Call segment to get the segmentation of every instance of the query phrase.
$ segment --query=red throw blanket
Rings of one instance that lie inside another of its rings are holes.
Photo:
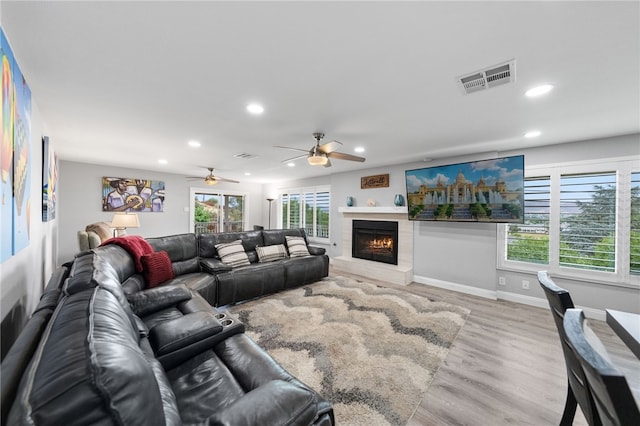
[[[143,237],[135,235],[127,236],[111,238],[103,242],[101,246],[109,244],[114,244],[118,245],[124,249],[133,257],[137,272],[143,272],[143,267],[141,261],[142,256],[146,254],[153,253],[154,251],[152,247]]]

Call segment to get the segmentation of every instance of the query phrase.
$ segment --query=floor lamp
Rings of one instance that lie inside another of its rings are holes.
[[[275,200],[272,198],[268,198],[266,199],[269,203],[269,216],[268,214],[269,220],[268,225],[268,229],[271,229],[271,203]]]

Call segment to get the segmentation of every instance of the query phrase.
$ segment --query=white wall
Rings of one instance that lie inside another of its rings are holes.
[[[190,211],[185,211],[189,206],[190,187],[201,188],[207,186],[197,181],[188,181],[181,175],[66,161],[60,161],[60,193],[59,197],[60,237],[58,263],[62,263],[73,258],[78,251],[77,231],[85,228],[88,224],[100,221],[111,222],[114,213],[102,211],[102,177],[106,176],[158,180],[164,181],[166,193],[163,212],[138,212],[141,227],[126,230],[129,235],[140,235],[144,237],[152,237],[177,234],[189,232]],[[247,219],[246,224],[248,230],[255,224],[267,223],[263,218],[263,211],[268,212],[263,202],[262,185],[243,183],[220,183],[210,189],[234,192],[240,194],[247,194],[246,214]],[[203,176],[207,173],[203,169]]]
[[[504,298],[520,302],[547,306],[535,275],[497,269],[497,227],[502,225],[493,224],[467,223],[414,222],[414,278],[417,282],[434,284],[488,297]],[[330,233],[331,239],[330,256],[341,256],[342,233],[351,231],[342,229],[342,222],[338,207],[346,205],[346,196],[353,196],[356,200],[356,206],[365,206],[368,199],[373,199],[378,206],[393,206],[394,194],[406,192],[404,177],[405,170],[490,158],[491,154],[440,159],[428,163],[418,162],[337,174],[315,179],[287,182],[278,187],[309,186],[330,183],[332,192]],[[525,154],[525,167],[576,161],[596,160],[640,155],[640,134],[630,135],[506,152],[495,153],[492,157]],[[608,308],[640,313],[640,290],[594,283],[557,279],[557,283],[570,291],[575,304],[601,311]],[[383,173],[390,173],[390,187],[378,189],[360,189],[360,177]],[[522,290],[522,279],[530,281],[530,290]],[[498,276],[505,278],[506,286],[497,286]]]

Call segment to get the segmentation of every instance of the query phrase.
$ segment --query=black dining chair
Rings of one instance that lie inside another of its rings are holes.
[[[568,309],[565,313],[563,322],[568,344],[578,359],[584,372],[600,418],[603,425],[623,426],[632,425],[640,425],[640,413],[625,377],[611,362],[605,348],[602,343],[589,326],[582,310],[578,309]]]
[[[566,364],[568,380],[567,396],[560,426],[572,426],[577,405],[579,405],[589,425],[601,425],[592,395],[587,385],[586,380],[579,361],[568,345],[563,325],[564,311],[575,307],[568,291],[556,285],[549,276],[547,271],[540,271],[537,275],[540,284],[547,298],[553,318],[557,328]]]

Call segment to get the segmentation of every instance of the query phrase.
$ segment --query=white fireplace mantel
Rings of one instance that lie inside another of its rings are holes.
[[[402,206],[398,207],[394,206],[364,206],[362,207],[339,207],[338,210],[340,213],[355,214],[408,214],[407,206]]]

